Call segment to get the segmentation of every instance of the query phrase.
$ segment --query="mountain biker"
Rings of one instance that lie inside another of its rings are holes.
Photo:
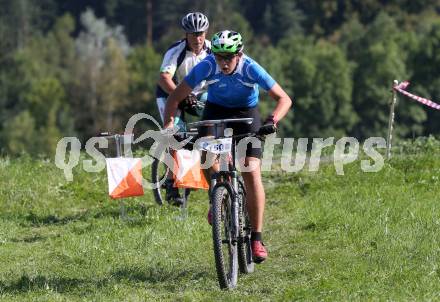
[[[183,17],[180,24],[185,32],[185,38],[176,42],[169,47],[164,56],[162,64],[160,68],[160,74],[156,91],[156,100],[160,115],[163,123],[166,100],[168,96],[191,70],[197,64],[204,59],[207,55],[211,53],[210,46],[210,41],[206,39],[206,35],[209,25],[209,20],[205,15],[199,12],[190,12]],[[204,102],[207,96],[205,83],[201,82],[197,86],[193,87],[192,91],[181,104],[178,111],[176,112],[175,125],[184,130],[184,116],[185,112],[193,115],[199,115],[203,109]],[[173,187],[172,173],[170,172],[165,183],[166,187],[166,200],[172,204],[179,205],[183,204],[183,199],[180,195],[178,189]]]
[[[265,124],[271,124],[276,125],[286,114],[291,106],[292,101],[286,93],[260,65],[242,52],[243,48],[242,38],[240,33],[228,30],[224,30],[215,34],[211,40],[212,54],[207,57],[192,70],[170,95],[167,102],[165,113],[165,128],[172,128],[175,114],[179,104],[202,80],[208,82],[208,97],[202,119],[244,118],[249,117],[255,118],[251,125],[239,124],[232,126],[234,135],[259,131],[261,124],[258,105],[259,87],[263,88],[277,103],[271,115],[266,119]],[[245,165],[255,167],[251,172],[242,172],[247,193],[248,207],[252,228],[251,239],[252,252],[256,263],[264,261],[267,257],[267,251],[262,242],[263,217],[265,204],[265,193],[261,178],[261,148],[254,148],[248,144],[245,156]]]

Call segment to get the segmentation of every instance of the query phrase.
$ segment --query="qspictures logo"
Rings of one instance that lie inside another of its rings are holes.
[[[380,171],[384,165],[384,159],[378,149],[386,149],[386,140],[381,137],[371,137],[365,140],[362,145],[355,137],[343,137],[337,140],[333,137],[325,138],[279,138],[274,134],[270,134],[262,141],[256,137],[248,137],[239,141],[236,148],[236,165],[239,171],[248,172],[257,167],[253,166],[246,166],[244,160],[248,144],[252,144],[252,148],[263,148],[264,152],[261,159],[261,171],[272,171],[274,165],[275,149],[281,149],[281,157],[278,155],[281,170],[290,173],[296,173],[306,169],[310,172],[317,172],[322,161],[333,163],[337,175],[345,175],[344,166],[354,162],[360,158],[361,148],[366,157],[360,161],[360,170],[368,173]],[[131,134],[139,121],[148,120],[156,126],[158,130],[147,130],[129,144],[124,145],[123,157],[132,157],[132,146],[151,139],[154,143],[142,158],[143,168],[151,164],[154,158],[163,162],[175,173],[174,159],[167,150],[179,150],[189,143],[191,137],[179,142],[174,136],[179,129],[162,129],[161,125],[150,115],[143,113],[138,113],[131,117],[126,126],[124,133]],[[65,137],[58,141],[55,158],[55,163],[58,168],[63,170],[66,180],[73,181],[73,169],[80,164],[80,154],[83,146],[77,137]],[[82,160],[82,167],[86,172],[95,173],[100,172],[106,167],[104,155],[99,150],[108,148],[108,140],[104,137],[92,137],[85,144],[85,151],[92,158]],[[200,146],[206,146],[207,138],[200,137],[194,143],[193,153],[200,153]],[[202,169],[207,169],[214,164],[216,160],[207,160],[202,163]],[[333,153],[323,156],[323,150],[332,147]],[[193,158],[197,158],[198,154],[193,154]]]

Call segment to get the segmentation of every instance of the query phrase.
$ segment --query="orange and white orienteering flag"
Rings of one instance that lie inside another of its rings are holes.
[[[120,157],[118,158],[106,158],[107,173],[108,177],[109,194],[112,199],[144,195],[142,184],[142,163],[140,158],[126,158]]]
[[[205,189],[209,189],[208,183],[201,169],[200,157],[200,153],[197,149],[192,151],[184,149],[180,149],[175,152],[174,153],[175,162],[177,166],[176,173],[174,176],[174,186],[182,188]]]

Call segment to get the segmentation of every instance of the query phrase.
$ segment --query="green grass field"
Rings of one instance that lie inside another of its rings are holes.
[[[27,158],[0,159],[0,300],[5,301],[139,301],[152,300],[190,301],[194,300],[257,301],[317,300],[321,301],[384,300],[440,300],[440,145],[438,141],[429,140],[397,147],[394,156],[379,173],[362,173],[359,161],[346,166],[344,176],[337,176],[333,164],[324,164],[316,174],[305,171],[295,174],[276,172],[266,173],[264,177],[267,193],[265,236],[270,258],[251,275],[240,275],[238,287],[232,291],[222,291],[218,287],[214,265],[210,228],[206,221],[207,193],[200,191],[192,194],[187,219],[182,220],[178,209],[169,206],[157,207],[150,191],[144,197],[124,200],[130,220],[120,219],[120,202],[107,198],[106,172],[94,174],[75,169],[73,182],[66,182],[62,172],[52,162]]]

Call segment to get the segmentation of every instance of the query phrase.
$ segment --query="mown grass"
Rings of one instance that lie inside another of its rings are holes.
[[[62,173],[52,162],[27,158],[0,159],[0,295],[4,301],[67,301],[222,300],[228,301],[345,300],[440,300],[440,213],[439,196],[440,172],[439,143],[429,141],[401,145],[392,159],[377,173],[362,173],[359,161],[345,166],[345,176],[337,176],[333,164],[325,164],[315,173],[304,171],[298,173],[268,172],[264,176],[268,199],[264,237],[271,256],[264,264],[257,266],[255,273],[240,277],[238,289],[224,292],[218,288],[214,266],[210,229],[206,221],[207,201],[205,192],[196,192],[191,195],[188,217],[182,221],[179,209],[156,206],[149,191],[144,197],[127,199],[125,205],[130,219],[121,219],[119,202],[107,198],[106,172],[92,174],[75,168],[73,182],[67,182]]]

